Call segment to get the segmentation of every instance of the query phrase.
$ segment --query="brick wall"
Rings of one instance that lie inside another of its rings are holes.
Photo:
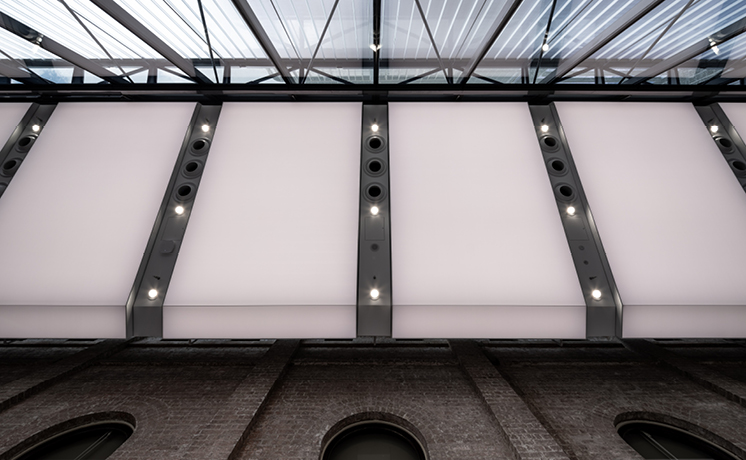
[[[33,440],[65,429],[72,419],[120,418],[136,425],[134,434],[110,459],[137,459],[319,459],[323,445],[351,423],[373,419],[389,421],[403,427],[425,445],[430,459],[630,459],[640,458],[616,433],[615,424],[627,417],[642,417],[676,424],[724,446],[746,460],[746,408],[715,389],[737,392],[746,384],[746,349],[741,342],[649,342],[627,347],[620,343],[529,341],[382,341],[358,340],[350,342],[314,341],[163,341],[151,339],[126,343],[39,341],[22,341],[0,344],[0,394],[19,392],[25,396],[0,407],[0,460],[10,459]],[[34,391],[25,391],[22,385],[33,385]]]

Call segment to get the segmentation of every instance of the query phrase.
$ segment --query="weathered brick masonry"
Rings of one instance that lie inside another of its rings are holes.
[[[367,420],[384,420],[406,429],[425,447],[430,460],[453,459],[637,459],[641,458],[617,435],[615,424],[630,418],[657,420],[680,426],[722,446],[746,460],[746,408],[742,405],[746,386],[746,347],[739,341],[638,341],[625,343],[529,341],[264,341],[173,341],[150,339],[130,341],[11,341],[0,344],[0,460],[10,459],[37,441],[83,421],[119,419],[135,424],[134,434],[110,459],[206,459],[319,460],[324,444],[350,424]]]

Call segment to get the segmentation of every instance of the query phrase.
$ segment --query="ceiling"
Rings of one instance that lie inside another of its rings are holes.
[[[158,89],[175,84],[237,88],[293,87],[327,85],[328,91],[349,90],[350,86],[410,88],[425,84],[448,92],[473,87],[501,90],[534,85],[541,88],[583,85],[613,89],[671,88],[692,85],[730,89],[741,86],[746,75],[746,2],[725,0],[198,0],[0,0],[0,92],[18,92],[26,88],[62,88],[66,85],[99,90],[103,87]]]

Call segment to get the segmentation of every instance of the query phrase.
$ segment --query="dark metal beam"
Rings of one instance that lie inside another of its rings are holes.
[[[293,84],[293,78],[289,71],[282,63],[282,59],[272,43],[269,37],[252,9],[246,0],[232,0],[237,9],[252,32],[260,45],[270,60],[282,77],[286,84]]]
[[[491,48],[522,2],[522,0],[508,0],[505,4],[490,28],[485,37],[472,58],[464,67],[464,71],[460,78],[459,84],[465,84],[480,64],[483,59]]]
[[[12,33],[44,49],[66,61],[83,69],[111,83],[127,83],[126,79],[116,75],[116,74],[49,38],[4,13],[0,12],[0,26]]]
[[[569,247],[587,308],[586,323],[586,338],[600,338],[609,339],[622,337],[622,303],[591,211],[568,145],[567,140],[554,104],[544,105],[529,105],[535,129]]]
[[[543,79],[541,83],[550,84],[562,78],[584,61],[601,49],[660,4],[664,1],[662,0],[644,0],[638,3],[607,28],[574,53],[571,57],[561,62],[555,72]]]
[[[49,83],[38,76],[18,67],[6,64],[0,62],[0,74],[13,79],[19,81],[23,83],[44,84],[48,84]]]
[[[439,65],[448,83],[452,83],[452,78],[450,78],[448,74],[444,65],[432,33],[429,26],[425,13],[421,5],[420,0],[415,0],[415,2],[426,30],[432,46],[436,55]]]
[[[746,191],[746,144],[718,103],[707,105],[694,105],[697,111],[716,145],[721,152],[742,188]]]
[[[361,140],[361,157],[358,257],[357,310],[357,336],[392,337],[392,297],[390,221],[388,109],[387,104],[363,104]]]
[[[373,64],[373,84],[379,84],[380,64],[381,31],[381,23],[382,7],[381,0],[373,0],[373,45],[375,49],[373,51],[374,55]]]
[[[325,37],[327,31],[337,7],[340,0],[335,0],[335,1],[323,29],[316,47],[308,65],[306,68],[306,73],[303,77],[301,83],[305,82],[307,78],[308,73],[313,66],[314,61]]]
[[[126,304],[126,332],[128,338],[136,336],[163,337],[163,305],[192,209],[222,106],[197,104],[185,137],[158,213],[131,291]]]
[[[629,85],[640,84],[652,78],[694,58],[711,48],[722,44],[746,31],[746,18],[742,18],[728,26],[713,34],[708,39],[707,37],[681,51],[675,55],[656,64],[645,71],[648,76],[633,77],[628,81],[624,83]]]
[[[183,57],[130,14],[113,0],[90,0],[98,7],[164,57],[171,63],[182,71],[188,76],[200,83],[212,83],[209,79],[194,67],[191,61]]]
[[[34,103],[28,110],[3,147],[0,151],[0,198],[9,185],[17,171],[56,108],[56,104],[38,104]]]

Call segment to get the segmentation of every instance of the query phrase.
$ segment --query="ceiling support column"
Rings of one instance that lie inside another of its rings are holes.
[[[565,136],[555,105],[553,103],[548,105],[529,105],[536,132],[562,223],[576,270],[587,309],[586,322],[586,338],[609,339],[622,337],[622,303],[608,261]]]
[[[128,338],[136,336],[163,337],[163,305],[186,229],[204,169],[215,129],[222,106],[197,104],[185,137],[158,213],[131,291],[126,304],[126,325]]]
[[[709,133],[733,172],[741,186],[746,190],[746,144],[740,136],[719,104],[713,102],[713,104],[695,107],[702,120],[707,127]]]
[[[9,185],[12,179],[19,168],[54,111],[57,104],[40,104],[34,103],[27,111],[20,123],[13,132],[8,140],[0,151],[0,198]]]
[[[357,336],[392,337],[392,319],[390,218],[388,120],[388,106],[384,104],[364,104],[362,120],[359,225],[358,255],[357,316]]]

